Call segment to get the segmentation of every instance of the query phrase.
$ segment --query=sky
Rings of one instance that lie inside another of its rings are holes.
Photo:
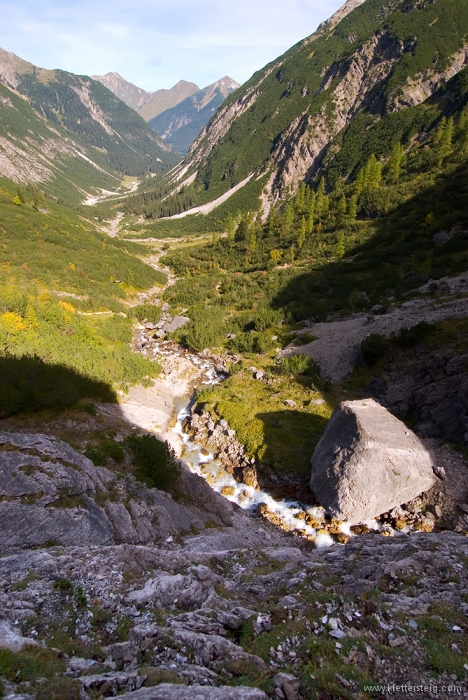
[[[145,90],[170,88],[182,78],[203,87],[226,75],[242,84],[256,71],[315,30],[320,22],[328,18],[343,4],[344,0],[40,0],[22,0],[8,1],[0,0],[0,47],[36,65],[51,69],[58,68],[80,74],[101,75],[113,70]]]

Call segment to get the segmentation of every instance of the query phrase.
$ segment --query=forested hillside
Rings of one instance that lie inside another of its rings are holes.
[[[328,23],[253,76],[235,96],[229,97],[196,142],[179,170],[165,178],[168,186],[182,183],[191,175],[196,176],[191,188],[191,200],[195,205],[213,200],[255,172],[255,176],[243,189],[255,190],[258,177],[264,177],[261,195],[262,208],[266,214],[272,205],[293,195],[302,181],[315,182],[327,170],[330,185],[339,176],[346,181],[353,179],[373,151],[378,158],[388,158],[398,140],[408,145],[417,133],[422,137],[435,116],[430,98],[464,67],[466,56],[465,38],[468,28],[468,3],[464,0],[413,1],[405,0],[389,4],[383,0],[367,0],[334,26],[334,22]],[[430,109],[414,110],[423,103]]]
[[[85,76],[78,76],[62,71],[47,71],[22,61],[15,56],[0,50],[0,154],[3,174],[19,182],[41,182],[49,192],[76,204],[91,188],[118,189],[124,175],[143,177],[149,173],[161,173],[179,159],[134,110],[128,107],[100,83]]]

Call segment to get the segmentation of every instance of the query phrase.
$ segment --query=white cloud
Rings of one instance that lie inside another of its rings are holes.
[[[99,74],[114,70],[147,90],[169,87],[182,78],[204,86],[227,74],[241,82],[302,38],[313,32],[319,23],[335,12],[344,0],[196,0],[106,0],[44,0],[40,3],[28,0],[13,3],[0,1],[0,46],[38,65],[50,68],[58,67],[78,73]]]

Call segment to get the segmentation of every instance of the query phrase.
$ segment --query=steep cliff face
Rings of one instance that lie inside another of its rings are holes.
[[[184,174],[197,172],[200,202],[213,200],[254,172],[256,176],[269,174],[262,196],[264,215],[273,203],[294,193],[301,181],[308,181],[320,169],[323,159],[340,150],[343,133],[358,115],[366,115],[374,123],[392,114],[422,104],[466,65],[468,53],[465,38],[468,27],[468,5],[450,0],[423,0],[411,3],[407,0],[349,0],[334,16],[320,26],[317,31],[258,73],[220,108],[194,143],[182,167]]]

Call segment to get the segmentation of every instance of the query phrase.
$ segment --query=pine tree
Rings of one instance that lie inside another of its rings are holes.
[[[284,210],[282,216],[281,224],[281,228],[283,235],[287,236],[291,233],[294,222],[294,211],[293,206],[291,202],[287,202],[284,206]]]
[[[357,204],[358,198],[356,194],[353,194],[349,200],[348,205],[348,217],[351,222],[355,222],[357,215]]]
[[[361,168],[358,173],[354,184],[354,195],[358,198],[362,191],[364,186],[364,170]]]
[[[326,186],[325,178],[323,176],[319,183],[315,199],[315,213],[317,218],[320,219],[324,211],[325,198]]]
[[[314,225],[315,209],[315,194],[312,190],[309,200],[308,210],[307,223],[307,233],[309,234],[313,232]]]
[[[335,250],[335,254],[337,258],[341,258],[344,256],[345,252],[345,243],[344,234],[341,232],[338,236],[336,245]]]
[[[230,214],[229,214],[226,221],[226,226],[225,224],[228,239],[229,243],[233,243],[235,239],[236,227],[236,223],[232,215]]]
[[[266,228],[267,236],[271,237],[275,236],[277,228],[277,213],[275,208],[271,208],[268,216]]]
[[[306,187],[304,181],[300,184],[294,200],[294,209],[296,216],[300,216],[304,213],[305,199],[305,191]]]
[[[347,210],[347,205],[346,198],[344,194],[342,194],[337,204],[336,216],[337,224],[339,226],[343,225],[346,216]]]
[[[238,225],[236,230],[235,237],[236,242],[246,242],[248,238],[248,227],[247,216],[243,216],[240,221]]]
[[[255,225],[253,221],[250,221],[248,225],[248,246],[251,251],[255,251],[257,246],[257,234]]]
[[[434,134],[433,141],[436,146],[437,146],[441,143],[446,126],[447,122],[447,121],[444,115],[440,121],[437,129]]]
[[[382,176],[382,165],[376,158],[375,154],[371,154],[364,168],[363,175],[363,189],[374,190],[378,189],[380,187]]]
[[[404,150],[400,142],[398,142],[393,151],[388,164],[388,179],[389,183],[395,184],[399,181],[401,170],[401,165],[404,153]]]
[[[305,217],[301,217],[300,221],[296,240],[298,248],[301,249],[304,243],[306,238],[307,226],[306,222]]]
[[[439,142],[438,147],[438,158],[441,160],[446,157],[450,154],[452,150],[453,134],[453,130],[454,126],[453,117],[450,117],[447,121]]]

